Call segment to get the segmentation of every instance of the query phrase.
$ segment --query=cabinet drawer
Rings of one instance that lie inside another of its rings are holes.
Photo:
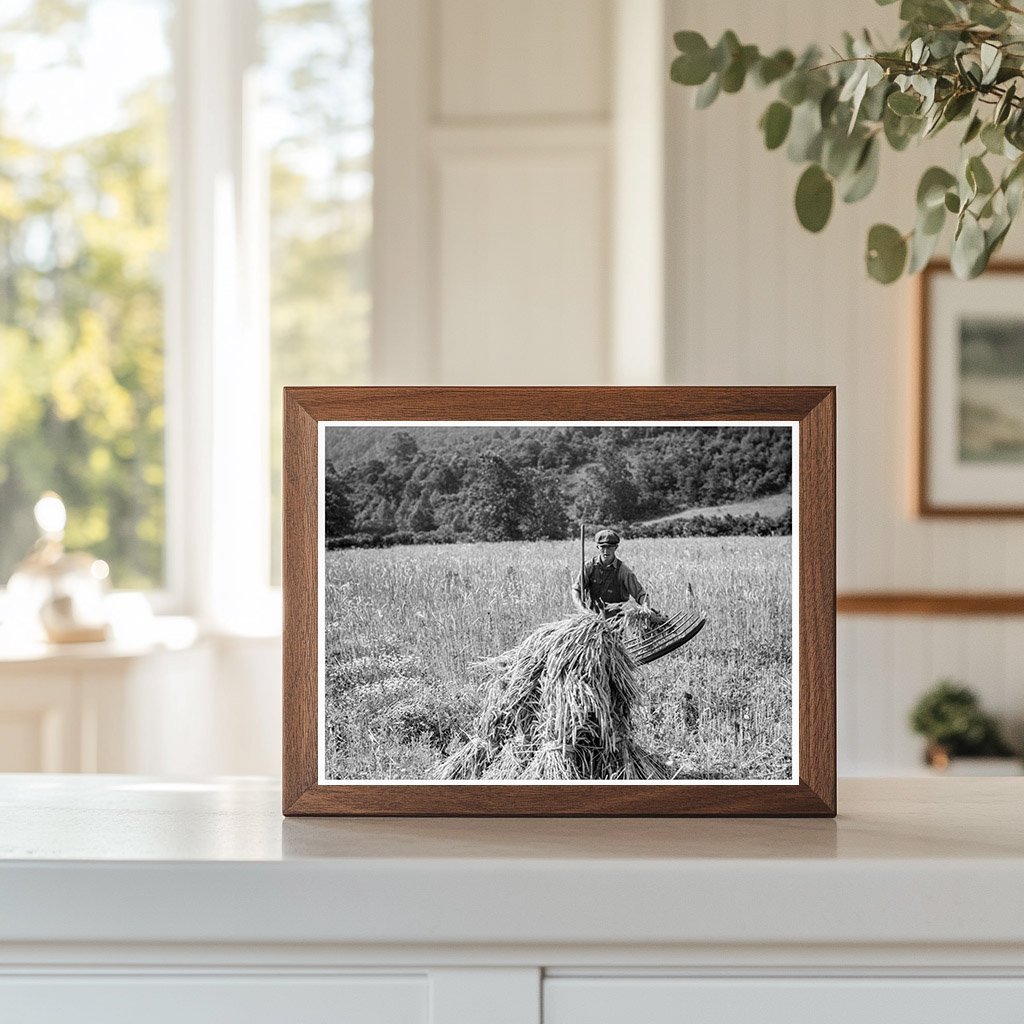
[[[119,1024],[135,1020],[151,1024],[288,1024],[301,1020],[302,1024],[428,1024],[428,987],[425,975],[396,976],[354,975],[322,977],[280,975],[274,976],[137,976],[133,975],[0,977],[0,1020],[29,1024],[52,1024],[56,1021],[73,1021],[77,1024]]]
[[[960,1024],[973,1020],[994,1024],[1020,1024],[1024,1017],[1024,978],[903,979],[797,978],[791,979],[612,978],[550,977],[544,984],[544,1024],[621,1024],[624,1020],[649,1024],[735,1024],[739,1020],[755,1020],[760,1024],[787,1024],[812,1020],[817,1024]]]

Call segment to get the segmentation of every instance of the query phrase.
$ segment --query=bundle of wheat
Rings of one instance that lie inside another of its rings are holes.
[[[529,779],[538,780],[647,779],[669,777],[669,770],[632,737],[632,709],[638,697],[635,665],[623,645],[618,627],[598,616],[585,614],[540,626],[518,646],[484,663],[491,674],[490,690],[475,736],[440,765],[439,776],[444,779]]]

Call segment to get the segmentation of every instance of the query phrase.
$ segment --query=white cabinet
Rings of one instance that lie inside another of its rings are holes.
[[[57,977],[0,979],[0,1016],[18,1024],[53,1024],[57,1021],[73,1021],[77,1024],[115,1024],[145,1020],[146,1024],[316,1024],[428,1024],[428,982],[425,974],[406,976],[363,976],[305,977],[301,975],[272,977],[240,976]]]
[[[0,1019],[29,1024],[66,1020],[115,1024],[291,1023],[426,1024],[792,1024],[1020,1024],[1024,1019],[1024,806],[1019,779],[954,778],[840,781],[838,820],[281,819],[279,785],[260,780],[30,775],[0,777]]]
[[[621,1024],[636,1020],[648,1024],[734,1024],[738,1021],[755,1020],[760,1024],[874,1024],[963,1024],[967,1021],[984,1021],[988,1024],[1019,1024],[1024,1017],[1024,979],[988,978],[923,979],[818,977],[812,978],[692,978],[650,977],[584,978],[556,977],[547,979],[544,986],[544,1024]]]

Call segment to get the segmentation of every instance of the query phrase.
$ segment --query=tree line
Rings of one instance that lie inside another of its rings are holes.
[[[457,428],[329,427],[325,471],[325,532],[331,547],[436,542],[564,539],[579,521],[632,528],[633,535],[676,535],[790,532],[790,516],[699,516],[675,526],[639,526],[646,520],[689,509],[749,500],[786,491],[791,485],[791,432],[786,427],[543,427]]]

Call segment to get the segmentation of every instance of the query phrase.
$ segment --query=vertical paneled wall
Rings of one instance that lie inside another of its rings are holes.
[[[446,384],[599,383],[607,379],[609,358],[611,223],[612,0],[382,0],[377,16],[378,54],[389,61],[402,39],[419,76],[399,84],[378,66],[378,122],[387,135],[378,160],[390,198],[404,186],[393,182],[396,163],[416,169],[407,187],[418,192],[412,216],[402,217],[388,197],[378,204],[377,269],[386,285],[376,292],[389,298],[405,288],[422,297],[414,317],[398,327],[390,309],[379,310],[374,338],[384,350],[377,355],[376,379],[394,382],[442,382]],[[413,258],[404,282],[395,270],[391,254],[410,254],[411,231],[418,235],[419,259]]]
[[[876,39],[895,38],[895,12],[866,0],[716,0],[377,0],[375,295],[375,378],[382,383],[543,384],[658,382],[697,384],[836,384],[839,390],[839,577],[841,590],[1024,590],[1024,521],[920,521],[909,513],[913,283],[881,287],[866,279],[862,257],[867,229],[883,219],[909,229],[917,180],[925,167],[948,154],[956,132],[902,154],[883,151],[881,184],[870,198],[852,207],[839,203],[825,232],[813,237],[797,225],[791,201],[800,168],[763,148],[756,123],[770,96],[756,89],[721,98],[707,111],[692,110],[692,92],[667,83],[671,30],[691,27],[716,40],[725,27],[765,47],[837,41],[843,28],[872,27]],[[919,745],[906,726],[907,712],[921,692],[943,675],[963,679],[1024,734],[1024,619],[911,619],[842,617],[839,624],[840,769],[847,774],[897,774],[915,770]],[[1005,252],[1022,255],[1021,230],[1014,229]]]
[[[913,284],[907,280],[885,289],[866,278],[862,256],[866,231],[877,220],[911,228],[915,187],[922,169],[948,155],[954,132],[902,154],[884,151],[881,183],[875,194],[853,207],[839,203],[825,232],[813,237],[797,225],[791,201],[799,170],[780,152],[766,153],[755,123],[771,96],[755,89],[720,98],[705,112],[692,109],[692,90],[668,86],[666,122],[666,278],[668,382],[694,384],[836,384],[839,398],[839,582],[841,590],[1024,590],[1024,521],[918,521],[909,512]],[[1024,619],[926,619],[841,617],[839,624],[840,769],[846,773],[898,774],[915,769],[920,745],[906,727],[907,713],[920,693],[943,675],[966,680],[1019,733],[1024,714]],[[726,27],[765,47],[837,41],[843,28],[873,27],[876,39],[894,39],[895,11],[863,0],[781,0],[769,5],[746,0],[668,0],[669,29],[693,28],[716,40]],[[1023,247],[1019,226],[1009,235],[1006,254],[1020,255]]]

